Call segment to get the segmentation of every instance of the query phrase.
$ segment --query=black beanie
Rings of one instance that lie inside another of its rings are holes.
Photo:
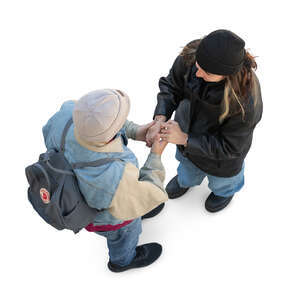
[[[242,67],[244,59],[245,51],[244,47],[246,43],[242,39],[232,32],[227,30],[216,30],[203,38],[200,43],[197,49],[196,54],[196,60],[199,66],[206,71],[213,74],[224,75],[231,75],[237,73]]]

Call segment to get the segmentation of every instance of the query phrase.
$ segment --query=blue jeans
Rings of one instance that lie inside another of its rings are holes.
[[[200,185],[205,177],[207,176],[209,184],[208,185],[209,189],[217,196],[228,197],[233,195],[237,192],[243,187],[244,183],[244,163],[241,171],[236,175],[232,177],[218,177],[210,175],[206,173],[193,164],[189,159],[183,156],[181,152],[177,148],[176,153],[176,159],[180,162],[177,169],[178,177],[178,182],[181,188],[185,188]]]
[[[129,265],[132,261],[136,254],[135,249],[138,243],[139,235],[142,231],[141,218],[137,218],[129,224],[119,229],[114,231],[100,232],[102,231],[94,232],[107,238],[107,244],[109,251],[109,255],[111,263],[121,266]]]

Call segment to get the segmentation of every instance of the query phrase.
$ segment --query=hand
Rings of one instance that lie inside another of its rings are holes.
[[[148,147],[151,147],[154,141],[156,136],[160,131],[161,127],[160,125],[161,123],[166,121],[166,116],[162,115],[156,115],[154,120],[156,121],[153,126],[149,129],[146,135],[146,143]]]
[[[160,139],[159,135],[158,134],[155,138],[151,148],[151,152],[156,153],[154,154],[162,155],[163,152],[165,148],[168,143],[169,142],[164,141]]]
[[[146,135],[149,128],[154,125],[155,121],[153,121],[149,123],[144,125],[140,125],[137,130],[136,133],[136,137],[134,138],[138,141],[142,141],[146,142]]]
[[[161,139],[170,143],[176,144],[179,145],[187,145],[188,135],[182,131],[179,125],[176,121],[170,120],[169,121],[161,124],[162,127],[160,135]]]
[[[161,125],[159,125],[163,122],[155,121],[154,122],[153,126],[148,129],[146,136],[146,145],[149,147],[151,147],[154,142],[157,135],[160,131],[161,129]]]

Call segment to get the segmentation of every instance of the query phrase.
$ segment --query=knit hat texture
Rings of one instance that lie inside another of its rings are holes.
[[[97,145],[109,142],[123,126],[127,118],[130,108],[130,101],[128,96],[124,93],[117,90],[109,89],[104,89],[102,90],[96,90],[89,93],[80,98],[76,103],[73,112],[74,134],[78,142],[83,145]]]
[[[227,30],[216,30],[203,38],[200,43],[197,49],[196,54],[196,60],[199,66],[207,72],[214,74],[223,75],[231,75],[236,73],[242,68],[245,54],[245,50],[244,48],[245,44],[244,40],[232,32]]]

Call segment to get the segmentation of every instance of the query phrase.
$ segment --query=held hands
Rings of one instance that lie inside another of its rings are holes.
[[[166,121],[166,117],[163,115],[156,115],[155,117],[155,121],[154,125],[150,128],[148,130],[146,136],[146,143],[148,147],[151,147],[156,137],[160,132],[161,128],[161,123],[165,122]]]
[[[137,130],[136,132],[136,136],[135,139],[139,141],[143,141],[147,143],[147,147],[148,145],[148,144],[146,140],[146,137],[147,133],[152,126],[154,126],[155,122],[156,121],[153,121],[149,123],[144,125],[140,125]]]
[[[170,120],[168,122],[162,123],[161,124],[160,136],[162,140],[171,143],[179,145],[183,145],[186,146],[188,138],[188,135],[182,131],[179,125],[176,121]]]
[[[161,128],[161,123],[163,122],[155,121],[154,120],[154,124],[148,129],[146,136],[146,145],[149,147],[151,147],[155,140],[157,136],[160,132]]]
[[[161,155],[163,152],[165,148],[168,143],[168,142],[161,140],[161,139],[158,134],[155,138],[151,148],[151,152],[156,154]]]
[[[186,146],[188,138],[188,135],[182,131],[177,121],[169,120],[168,122],[164,122],[166,117],[162,116],[163,117],[144,125],[140,125],[136,133],[136,140],[145,141],[147,146],[151,148],[151,152],[157,153],[157,154],[161,155],[165,148],[167,143],[171,143],[179,145],[183,145]]]
[[[145,141],[147,146],[151,148],[151,152],[161,155],[163,152],[165,148],[168,143],[166,141],[162,141],[158,133],[159,133],[161,127],[160,126],[156,121],[153,121],[149,123],[144,125],[140,125],[137,130],[135,139],[139,141]],[[151,138],[151,142],[145,138],[148,135],[150,130],[150,135],[152,134]],[[156,125],[158,124],[159,126]]]

